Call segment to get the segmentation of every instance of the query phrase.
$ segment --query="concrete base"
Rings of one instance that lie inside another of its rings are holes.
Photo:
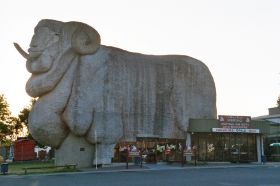
[[[78,137],[70,133],[64,141],[60,147],[60,148],[55,150],[55,165],[76,164],[77,164],[77,167],[81,168],[81,167],[85,168],[86,167],[92,167],[94,156],[94,148],[95,146],[89,143],[82,137]]]

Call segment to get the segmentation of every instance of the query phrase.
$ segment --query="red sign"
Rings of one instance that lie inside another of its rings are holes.
[[[240,129],[246,129],[250,128],[251,117],[249,116],[235,116],[219,115],[218,117],[219,123],[221,128]]]
[[[171,150],[170,149],[166,149],[165,151],[165,155],[169,155],[171,152]]]

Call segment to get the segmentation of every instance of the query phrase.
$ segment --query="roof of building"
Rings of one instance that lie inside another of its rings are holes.
[[[277,114],[273,115],[265,115],[252,118],[252,119],[257,120],[262,120],[274,118],[279,118],[280,120],[280,114]]]
[[[275,125],[280,125],[280,114],[275,114],[273,115],[268,115],[260,116],[252,118],[253,120],[264,121],[270,121],[270,124],[274,125],[277,124]],[[271,119],[279,119],[279,122],[275,121],[271,121]]]

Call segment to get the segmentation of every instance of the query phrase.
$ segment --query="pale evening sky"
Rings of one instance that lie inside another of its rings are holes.
[[[276,100],[280,93],[280,1],[276,0],[143,0],[139,1],[125,0],[81,0],[77,1],[65,0],[50,0],[46,1],[32,0],[21,1],[17,0],[1,1],[0,12],[1,27],[0,42],[0,50],[2,55],[0,63],[1,74],[0,83],[0,94],[4,94],[9,104],[13,115],[17,115],[22,108],[29,104],[30,98],[25,91],[25,84],[30,75],[25,68],[25,61],[17,52],[13,46],[13,42],[17,42],[27,51],[36,24],[42,19],[54,19],[62,21],[81,21],[93,26],[101,36],[101,43],[134,52],[159,55],[170,54],[179,54],[191,56],[204,62],[209,68],[215,80],[217,93],[217,104],[218,114],[259,116],[268,114],[267,108],[276,106]]]

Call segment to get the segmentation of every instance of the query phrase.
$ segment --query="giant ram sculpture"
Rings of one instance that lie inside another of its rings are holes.
[[[88,164],[110,164],[115,144],[121,141],[135,141],[137,137],[148,137],[177,138],[184,139],[186,134],[190,118],[216,118],[216,94],[214,81],[208,68],[201,62],[188,56],[174,55],[159,56],[134,53],[100,44],[100,37],[97,31],[88,25],[78,22],[63,22],[45,19],[40,21],[36,27],[27,53],[15,42],[16,49],[27,59],[26,66],[28,71],[32,74],[26,85],[26,91],[31,96],[38,99],[31,111],[29,117],[29,126],[32,136],[42,144],[49,145],[57,149],[57,164],[61,164],[74,161],[81,166],[91,166]],[[82,163],[83,156],[75,153],[84,153],[91,162]],[[86,152],[85,148],[94,149]],[[79,150],[75,151],[76,146]]]

